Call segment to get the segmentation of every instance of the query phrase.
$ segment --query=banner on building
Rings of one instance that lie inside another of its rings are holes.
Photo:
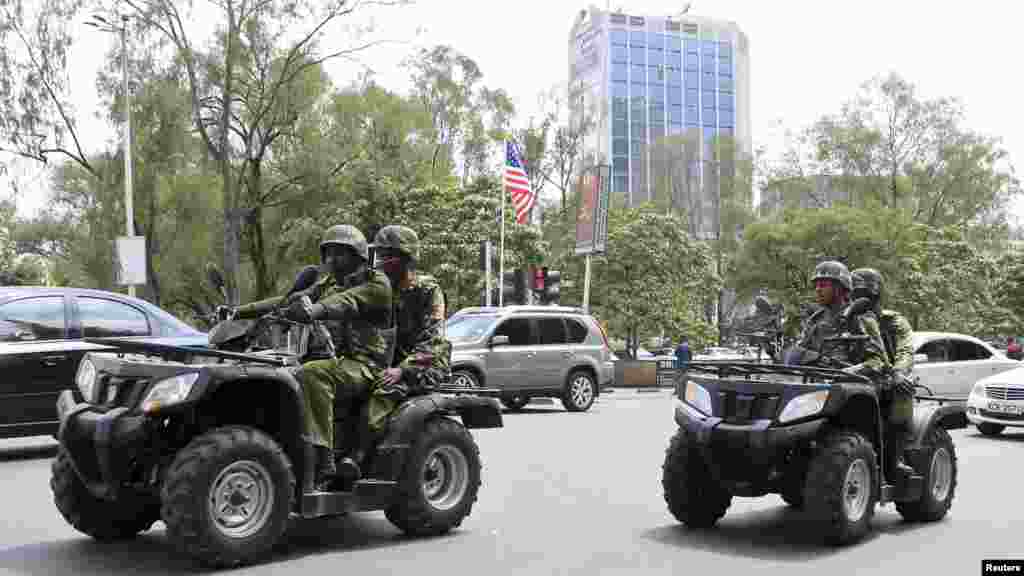
[[[605,253],[607,241],[607,225],[610,191],[610,165],[597,165],[584,170],[577,180],[577,195],[579,199],[579,208],[577,213],[575,254],[580,255]]]

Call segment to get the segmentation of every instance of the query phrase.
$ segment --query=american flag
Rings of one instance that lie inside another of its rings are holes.
[[[535,202],[536,198],[528,179],[524,164],[515,142],[506,141],[506,155],[504,175],[504,185],[511,195],[516,212],[516,222],[520,224],[526,223],[529,213]]]

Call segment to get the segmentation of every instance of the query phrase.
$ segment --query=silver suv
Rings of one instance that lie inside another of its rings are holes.
[[[502,403],[511,410],[521,409],[533,397],[558,397],[568,411],[588,411],[602,388],[613,380],[612,354],[604,331],[595,319],[580,308],[556,306],[467,307],[454,315],[446,322],[447,337],[452,343],[452,383],[457,386],[497,388],[506,393],[501,396]]]

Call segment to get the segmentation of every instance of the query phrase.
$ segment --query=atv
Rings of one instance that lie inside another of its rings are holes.
[[[501,411],[496,399],[481,395],[488,391],[443,388],[405,399],[390,416],[384,432],[373,438],[362,465],[363,475],[332,492],[317,491],[314,484],[315,450],[302,439],[305,429],[303,393],[294,373],[302,362],[334,353],[312,345],[323,326],[295,324],[274,313],[255,321],[224,320],[210,332],[210,348],[177,347],[138,342],[97,340],[117,351],[88,354],[81,360],[76,377],[77,391],[67,390],[58,397],[60,451],[53,463],[51,485],[57,510],[76,529],[99,540],[130,539],[162,519],[172,545],[201,563],[216,568],[263,560],[283,537],[291,517],[312,518],[383,509],[389,521],[409,535],[440,535],[458,526],[469,515],[480,485],[481,466],[477,444],[467,429],[502,427]],[[316,280],[315,266],[301,272],[290,293],[302,290]],[[353,414],[336,414],[337,437],[345,439]],[[214,270],[210,280],[224,286],[219,274]]]
[[[679,428],[669,443],[662,469],[664,497],[671,515],[690,528],[710,528],[725,514],[734,496],[757,497],[775,493],[793,507],[803,508],[816,521],[826,542],[838,545],[856,542],[868,533],[876,504],[893,503],[906,521],[937,521],[944,517],[951,506],[957,482],[957,458],[948,430],[966,428],[967,422],[963,401],[926,394],[915,395],[912,436],[903,455],[915,472],[898,482],[890,483],[883,450],[885,444],[878,389],[866,376],[833,367],[729,361],[691,362],[675,382],[674,415]],[[855,335],[844,340],[862,339]]]

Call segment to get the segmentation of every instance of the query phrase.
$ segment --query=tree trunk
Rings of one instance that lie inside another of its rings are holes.
[[[240,257],[240,232],[242,215],[238,208],[236,193],[233,189],[233,181],[231,165],[230,131],[231,111],[233,99],[233,67],[235,41],[238,31],[238,25],[234,17],[233,2],[226,2],[228,21],[227,39],[225,48],[224,89],[221,100],[221,117],[219,121],[219,162],[223,181],[224,243],[224,262],[226,286],[230,306],[238,305],[240,298],[238,276]]]
[[[267,264],[265,240],[262,228],[262,209],[260,198],[262,189],[261,168],[259,160],[251,160],[248,187],[250,203],[253,208],[248,212],[246,220],[250,242],[250,256],[253,262],[256,285],[256,299],[262,299],[270,296],[273,289]]]

